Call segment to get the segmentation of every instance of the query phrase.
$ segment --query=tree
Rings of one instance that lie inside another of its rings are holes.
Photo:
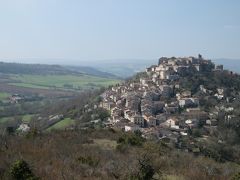
[[[138,174],[132,175],[130,179],[146,180],[150,180],[153,179],[154,173],[155,175],[155,170],[152,165],[151,166],[150,159],[145,155],[144,154],[143,158],[138,160],[139,168],[138,172],[136,173]]]
[[[10,174],[13,179],[20,180],[35,180],[39,178],[35,177],[26,161],[22,160],[18,160],[13,163],[13,164],[10,168]]]
[[[237,174],[233,176],[231,180],[240,180],[240,172],[238,173]]]
[[[106,120],[106,117],[107,119],[110,115],[110,114],[107,110],[100,108],[97,110],[97,115],[98,113],[99,117],[102,121]]]

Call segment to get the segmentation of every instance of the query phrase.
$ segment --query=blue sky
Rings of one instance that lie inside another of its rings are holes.
[[[240,58],[240,0],[121,0],[0,0],[0,59],[33,58],[37,58],[41,59],[52,58],[72,59],[76,61],[81,60],[120,59],[153,59],[163,56],[179,56],[196,55],[201,52],[205,57],[214,58],[226,57],[229,58]]]

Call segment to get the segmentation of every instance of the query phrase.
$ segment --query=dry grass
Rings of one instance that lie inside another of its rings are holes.
[[[170,180],[182,178],[188,180],[193,179],[197,180],[212,179],[220,180],[227,179],[240,170],[238,166],[232,163],[228,163],[220,164],[210,159],[199,157],[195,157],[189,154],[165,148],[158,144],[151,142],[147,142],[141,147],[136,147],[128,146],[126,152],[122,153],[116,150],[116,140],[121,136],[122,132],[112,132],[108,130],[90,130],[86,131],[58,131],[30,138],[22,137],[8,137],[7,143],[5,148],[3,139],[1,140],[0,161],[0,179],[7,179],[7,172],[11,164],[18,159],[23,159],[28,162],[33,170],[34,174],[42,179],[127,179],[131,173],[135,172],[138,168],[138,159],[142,158],[144,154],[148,155],[155,170],[164,174]],[[79,157],[89,157],[91,161],[89,164],[78,161]]]

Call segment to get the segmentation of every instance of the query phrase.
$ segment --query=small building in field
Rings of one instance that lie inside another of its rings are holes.
[[[26,132],[30,131],[30,128],[28,124],[24,123],[22,123],[18,128],[17,130],[21,132]]]

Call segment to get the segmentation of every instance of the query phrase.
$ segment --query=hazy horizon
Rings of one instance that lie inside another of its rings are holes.
[[[112,59],[95,59],[85,60],[66,58],[13,58],[9,59],[5,58],[0,58],[0,62],[10,63],[14,63],[33,64],[40,64],[59,65],[84,65],[93,66],[95,65],[90,63],[113,63],[118,62],[118,64],[126,63],[126,62],[130,63],[134,63],[139,62],[140,64],[145,63],[148,61],[151,63],[153,62],[157,63],[158,59],[159,58],[163,56],[159,56],[158,58],[150,59],[140,59],[134,58],[130,59],[120,59],[116,58]],[[240,58],[211,58],[205,57],[206,59],[210,59],[216,62],[224,60],[239,61],[240,61]]]
[[[57,65],[66,66],[87,67],[91,67],[101,71],[104,72],[110,73],[120,77],[127,77],[131,76],[137,72],[144,71],[145,68],[151,66],[149,65],[157,64],[158,60],[159,59],[118,59],[98,60],[94,60],[72,61],[68,59],[46,59],[30,58],[27,60],[25,59],[24,61],[15,59],[16,60],[13,59],[6,61],[0,59],[0,62],[20,63],[35,64],[40,64]],[[216,64],[220,64],[224,65],[224,69],[230,70],[235,72],[240,73],[240,59],[239,59],[217,58],[219,59],[210,59]]]

